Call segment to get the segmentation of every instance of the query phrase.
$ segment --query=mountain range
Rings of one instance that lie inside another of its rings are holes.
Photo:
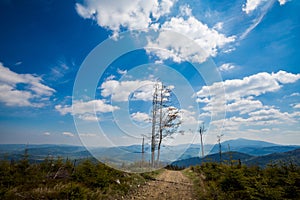
[[[75,159],[89,158],[93,156],[104,162],[117,163],[122,163],[140,161],[142,157],[141,150],[141,145],[122,146],[114,147],[105,147],[93,148],[88,151],[84,146],[56,145],[47,144],[39,145],[11,144],[0,144],[0,159],[9,159],[20,160],[24,155],[24,151],[26,150],[31,161],[40,161],[44,159],[48,156]],[[263,141],[243,139],[238,139],[225,141],[221,143],[222,155],[222,160],[236,160],[240,159],[243,163],[250,164],[256,164],[264,166],[266,161],[281,159],[289,155],[294,158],[298,158],[300,146],[294,145],[281,145]],[[174,164],[180,166],[188,166],[198,164],[204,161],[219,161],[219,145],[206,144],[204,148],[206,155],[204,158],[200,158],[199,155],[201,149],[199,144],[169,146],[163,146],[161,150],[161,161]],[[144,157],[146,162],[150,157],[150,146],[146,144]]]
[[[296,165],[300,165],[300,148],[297,148],[297,149],[290,151],[278,153],[272,153],[267,155],[261,156],[252,156],[248,154],[237,152],[232,151],[223,153],[222,156],[222,162],[225,163],[231,163],[231,162],[236,164],[239,162],[248,166],[256,166],[265,167],[270,164],[292,163]],[[195,157],[176,161],[171,164],[172,165],[180,167],[186,167],[198,165],[205,162],[220,162],[220,157],[219,153],[214,153],[216,154],[210,154],[204,157],[205,158]]]

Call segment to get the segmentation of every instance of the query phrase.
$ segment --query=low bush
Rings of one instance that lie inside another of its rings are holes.
[[[267,199],[300,199],[300,167],[295,165],[292,163],[277,165],[270,165],[265,168],[260,168],[256,166],[251,167],[241,166],[232,166],[214,163],[205,163],[200,166],[196,166],[189,168],[193,171],[194,175],[198,177],[197,182],[201,181],[205,184],[195,184],[199,199]]]

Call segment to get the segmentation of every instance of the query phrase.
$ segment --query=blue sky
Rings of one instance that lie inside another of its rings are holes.
[[[80,1],[38,0],[19,1],[9,0],[1,0],[0,7],[1,36],[0,41],[0,143],[23,143],[38,144],[42,143],[88,145],[127,145],[140,142],[142,134],[149,134],[151,126],[146,122],[151,111],[151,97],[154,82],[158,79],[173,88],[172,98],[175,106],[181,111],[183,123],[181,129],[185,133],[168,140],[169,144],[198,142],[196,131],[200,123],[204,122],[208,130],[205,138],[207,143],[215,143],[217,134],[224,134],[224,140],[238,138],[258,139],[283,144],[300,144],[300,78],[299,57],[300,35],[299,16],[300,2],[295,0],[272,0],[200,1],[152,0],[144,2],[140,0],[120,1],[101,1],[84,0]],[[116,59],[104,66],[106,58],[116,53]],[[117,54],[122,48],[132,50],[124,54]],[[127,46],[126,40],[135,44]]]

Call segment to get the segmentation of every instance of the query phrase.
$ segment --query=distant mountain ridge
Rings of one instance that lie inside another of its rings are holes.
[[[286,163],[288,164],[292,162],[294,164],[300,165],[300,148],[298,148],[296,149],[291,151],[276,153],[268,154],[268,155],[252,157],[246,161],[245,162],[246,165],[257,165],[263,167],[267,165],[267,164]]]
[[[265,155],[278,152],[278,153],[283,152],[290,151],[300,147],[299,145],[283,145],[262,141],[256,140],[252,140],[241,138],[238,139],[225,141],[221,143],[222,151],[222,152],[233,151],[244,153],[255,156],[261,155]],[[211,150],[208,154],[213,154],[219,152],[219,147],[217,143]]]
[[[29,155],[32,160],[43,160],[46,156],[60,157],[72,159],[86,158],[94,156],[103,160],[116,163],[125,162],[133,162],[141,160],[141,145],[137,145],[113,147],[106,147],[92,148],[91,152],[82,146],[62,145],[54,145],[48,144],[36,145],[14,144],[0,144],[0,159],[14,159],[16,160],[21,159],[26,148]],[[269,154],[286,152],[288,151],[292,151],[300,147],[296,145],[281,145],[268,142],[244,139],[238,139],[225,141],[221,143],[222,151],[225,158],[229,149],[234,159],[238,157],[242,158],[247,157],[247,160],[251,160],[249,156],[264,156]],[[171,162],[185,160],[190,163],[200,163],[200,159],[199,156],[201,151],[200,144],[181,144],[183,145],[171,146],[162,146],[161,160],[165,162]],[[204,149],[207,157],[213,161],[217,160],[216,154],[219,152],[219,148],[218,144],[214,145],[206,144]],[[144,156],[146,162],[150,158],[149,145],[145,145],[146,152]]]
[[[229,162],[237,163],[239,159],[241,163],[246,165],[249,166],[256,166],[265,167],[269,164],[292,163],[298,165],[300,165],[300,148],[290,151],[278,153],[274,153],[262,156],[252,156],[244,153],[236,152],[226,152],[222,154],[222,162],[225,163],[231,163]],[[204,162],[220,162],[220,158],[219,153],[215,153],[217,154],[212,154],[208,155],[203,158],[197,157],[181,160],[176,161],[171,164],[172,165],[180,167],[187,167],[192,166],[199,165]]]

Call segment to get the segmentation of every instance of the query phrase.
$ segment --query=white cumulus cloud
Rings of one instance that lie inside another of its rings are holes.
[[[65,106],[57,105],[56,107],[59,112],[64,115],[68,113],[77,114],[89,113],[96,112],[106,113],[107,112],[111,112],[117,109],[118,109],[118,107],[110,105],[111,104],[106,104],[104,100],[93,100],[85,102],[81,101],[75,101],[72,106]]]
[[[220,106],[219,95],[225,90],[225,94],[227,102],[227,112],[240,112],[240,114],[244,114],[257,109],[266,108],[259,100],[255,100],[254,98],[263,94],[270,92],[274,92],[278,90],[283,87],[283,84],[293,83],[300,79],[300,74],[294,74],[283,71],[280,71],[276,73],[271,73],[263,72],[239,79],[226,80],[223,82],[217,82],[212,85],[208,86],[203,86],[196,94],[198,97],[197,102],[206,104],[203,108],[204,111],[211,112],[217,112],[222,110]]]
[[[273,77],[278,81],[283,84],[292,83],[293,83],[300,79],[300,74],[295,74],[289,73],[285,71],[280,71],[276,73],[272,73],[272,77]]]
[[[246,4],[243,4],[242,10],[248,14],[249,14],[255,10],[261,5],[269,1],[269,0],[248,0],[246,2]],[[287,0],[278,0],[279,4],[282,5],[286,4],[289,1]],[[274,1],[272,0],[270,0],[270,1]]]
[[[225,63],[223,64],[219,67],[220,72],[221,71],[229,71],[235,68],[235,66],[233,64],[229,63]]]
[[[211,95],[216,95],[221,93],[224,85],[226,95],[226,99],[229,101],[251,96],[258,96],[265,93],[269,92],[273,92],[279,90],[282,86],[282,84],[293,83],[300,79],[300,74],[294,74],[283,71],[280,71],[276,73],[271,73],[263,72],[239,79],[226,80],[223,82],[217,82],[210,86],[204,86],[201,90],[197,92],[197,96],[201,99],[207,98]]]
[[[162,60],[171,59],[176,62],[188,61],[201,63],[205,61],[209,56],[216,56],[218,50],[227,44],[235,41],[235,36],[226,37],[225,35],[220,33],[214,29],[209,27],[205,24],[198,20],[194,16],[190,16],[186,19],[182,17],[173,17],[168,21],[164,23],[158,37],[148,43],[147,47],[151,48],[155,48],[158,50],[150,50],[150,52],[155,54]],[[170,30],[181,34],[187,37],[193,41],[197,44],[196,46],[192,43],[185,40],[180,39],[177,34],[170,34]]]
[[[291,97],[296,96],[300,96],[300,93],[298,92],[294,92],[296,93],[293,93],[290,95]]]
[[[95,115],[98,113],[105,113],[112,112],[115,110],[119,109],[119,107],[110,105],[111,104],[106,104],[104,100],[92,100],[90,101],[85,101],[87,102],[81,101],[75,101],[71,106],[69,105],[56,105],[55,108],[60,114],[64,115],[69,114],[78,116],[81,119],[87,121],[97,121],[99,120],[97,116]]]
[[[134,96],[132,96],[134,100],[142,100],[147,101],[152,100],[153,90],[155,82],[153,81],[146,80],[124,81],[110,80],[106,80],[108,81],[103,82],[100,88],[101,90],[101,94],[104,98],[105,97],[111,96],[112,100],[117,102],[128,101],[129,96],[132,94]]]
[[[10,70],[9,68],[4,66],[0,62],[0,101],[4,103],[5,105],[10,106],[23,106],[40,107],[44,104],[42,102],[45,97],[51,96],[55,91],[54,89],[44,84],[42,78],[35,75],[29,74],[19,74]]]
[[[182,123],[182,125],[185,125],[198,124],[199,122],[196,117],[195,114],[196,116],[196,112],[185,109],[180,109],[180,119]]]
[[[62,135],[70,137],[74,137],[74,134],[70,132],[63,132]]]
[[[228,103],[227,106],[227,112],[233,112],[237,111],[241,114],[249,113],[250,112],[264,107],[261,101],[257,100],[247,99],[240,99],[238,100],[237,100],[232,103]]]
[[[146,0],[148,1],[140,0],[123,0],[115,1],[103,0],[99,1],[91,0],[84,0],[83,4],[76,3],[76,10],[78,14],[82,17],[86,19],[91,19],[96,20],[99,26],[104,27],[108,29],[113,31],[115,36],[116,36],[122,27],[129,30],[142,29],[148,28],[162,16],[167,15],[171,10],[176,0]]]
[[[44,132],[43,135],[48,136],[52,135],[51,134],[50,132]]]
[[[299,121],[295,118],[298,113],[294,113],[282,112],[278,109],[272,108],[265,108],[258,110],[248,113],[248,115],[244,117],[237,116],[233,116],[228,118],[224,121],[222,120],[217,120],[210,123],[213,123],[211,124],[220,128],[223,127],[224,132],[225,131],[235,131],[240,130],[240,127],[253,127],[251,128],[260,127],[270,127],[274,128],[274,126],[282,124],[294,124],[298,122]]]
[[[217,31],[222,29],[222,22],[218,23],[215,27],[211,28],[197,19],[192,14],[192,10],[188,5],[180,6],[178,16],[171,15],[171,9],[178,0],[150,0],[146,1],[140,0],[126,0],[115,2],[105,0],[101,1],[86,0],[81,4],[77,3],[76,6],[77,13],[84,18],[92,19],[97,21],[98,25],[113,31],[113,38],[117,38],[121,28],[126,29],[130,31],[138,29],[144,29],[151,28],[160,32],[159,37],[149,42],[147,47],[151,47],[164,49],[168,51],[152,51],[162,60],[171,58],[176,62],[186,61],[199,62],[203,62],[210,56],[215,56],[219,48],[221,48],[227,44],[235,41],[235,36],[227,37]],[[178,36],[173,36],[164,32],[165,29],[180,33],[188,37],[196,42],[200,46],[202,50],[198,48],[192,48],[182,41],[178,40]],[[171,17],[160,19],[164,16],[168,15],[169,13]]]
[[[255,10],[255,9],[265,1],[268,1],[266,0],[247,0],[246,4],[244,4],[242,10],[248,14]]]
[[[149,122],[150,118],[151,119],[149,115],[146,113],[139,112],[135,113],[132,113],[131,116],[132,119],[138,122]]]
[[[300,103],[296,104],[292,107],[298,109],[300,108]]]

